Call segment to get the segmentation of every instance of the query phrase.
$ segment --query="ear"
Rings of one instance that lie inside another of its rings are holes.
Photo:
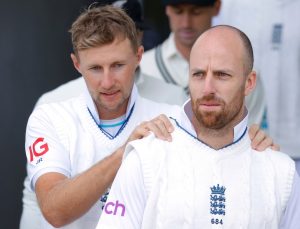
[[[214,8],[214,16],[217,16],[219,14],[221,7],[221,0],[216,0],[213,6]]]
[[[255,89],[256,85],[257,76],[255,71],[251,71],[246,78],[245,89],[245,96],[249,95],[254,89]]]
[[[71,57],[73,64],[76,70],[80,73],[81,73],[80,69],[80,65],[79,58],[73,53],[71,53],[70,57]]]
[[[170,12],[171,8],[168,4],[165,8],[165,14],[169,17]]]
[[[137,51],[138,64],[139,64],[142,58],[142,56],[144,52],[144,48],[141,44],[141,47],[140,45]]]

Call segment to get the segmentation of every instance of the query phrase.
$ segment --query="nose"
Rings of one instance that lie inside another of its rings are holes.
[[[204,92],[203,90],[204,95],[215,94],[216,91],[214,77],[213,79],[212,75],[208,74],[205,79],[204,82]]]
[[[184,13],[181,18],[181,22],[183,27],[185,28],[189,28],[191,25],[191,15],[188,13]]]
[[[114,77],[112,73],[111,74],[110,70],[104,70],[101,82],[101,85],[103,89],[107,89],[107,90],[112,88],[114,85]]]

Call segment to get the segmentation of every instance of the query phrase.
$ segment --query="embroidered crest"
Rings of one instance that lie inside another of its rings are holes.
[[[225,209],[226,205],[225,204],[226,200],[225,195],[226,188],[218,184],[211,187],[210,186],[211,191],[210,200],[210,214],[214,215],[213,216],[213,218],[211,220],[211,224],[223,224],[223,216],[225,216]]]

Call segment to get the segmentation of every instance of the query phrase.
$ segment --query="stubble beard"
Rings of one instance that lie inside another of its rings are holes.
[[[229,104],[226,104],[224,100],[213,95],[205,96],[195,101],[192,100],[192,108],[199,125],[199,127],[203,127],[207,129],[216,130],[223,129],[230,126],[227,125],[231,123],[236,119],[240,112],[243,107],[243,103],[244,97],[240,91]],[[212,101],[216,102],[221,105],[221,111],[213,111],[209,112],[200,110],[200,104],[204,102],[208,102],[208,101],[212,102]]]

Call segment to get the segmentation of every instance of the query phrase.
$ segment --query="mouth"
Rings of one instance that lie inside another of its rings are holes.
[[[221,105],[220,103],[214,102],[203,102],[199,104],[201,110],[204,111],[208,112],[212,111],[216,111],[216,110],[220,109]]]
[[[111,92],[100,92],[100,95],[105,98],[110,99],[111,99],[118,95],[119,91],[115,91]]]
[[[181,30],[179,33],[182,38],[187,39],[193,39],[195,37],[195,33],[191,30]]]

